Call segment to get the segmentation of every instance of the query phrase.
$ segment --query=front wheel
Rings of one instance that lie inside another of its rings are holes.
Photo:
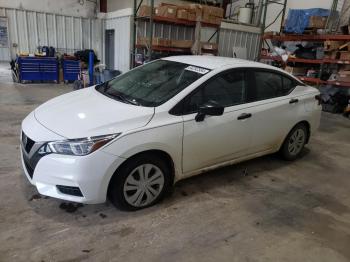
[[[147,155],[145,154],[129,160],[118,170],[112,180],[109,194],[112,202],[115,206],[123,210],[138,210],[155,204],[162,200],[165,194],[171,185],[170,177],[171,173],[167,164],[161,159],[154,155]]]
[[[283,158],[290,161],[295,160],[299,156],[303,149],[306,143],[308,134],[307,129],[304,124],[299,124],[293,128],[286,138],[281,148],[280,152]]]

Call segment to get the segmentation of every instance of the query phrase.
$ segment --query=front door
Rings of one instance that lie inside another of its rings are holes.
[[[252,134],[251,121],[247,107],[246,100],[247,90],[244,71],[231,70],[220,74],[214,77],[195,90],[196,91],[186,98],[183,118],[184,122],[183,153],[183,172],[188,173],[248,154],[250,149]],[[195,119],[199,107],[208,101],[215,101],[216,103],[225,107],[224,114],[220,116],[206,116],[204,121],[197,122]]]
[[[249,86],[255,89],[249,93],[254,96],[249,98],[251,107],[252,119],[252,126],[254,130],[252,144],[254,152],[261,152],[273,149],[280,145],[296,122],[299,107],[304,105],[288,93],[298,84],[294,80],[283,74],[269,70],[251,69],[249,71],[250,79],[256,83]]]

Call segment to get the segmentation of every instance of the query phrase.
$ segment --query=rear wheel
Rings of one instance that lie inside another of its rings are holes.
[[[170,169],[166,162],[154,155],[150,155],[144,154],[128,160],[116,173],[111,182],[109,195],[112,202],[115,206],[123,210],[136,210],[151,206],[161,201],[171,185],[170,177],[171,173]]]
[[[282,156],[285,160],[290,160],[288,161],[295,160],[299,156],[303,149],[305,145],[307,140],[308,132],[306,126],[303,124],[299,124],[293,128],[286,138],[282,146],[280,151]]]

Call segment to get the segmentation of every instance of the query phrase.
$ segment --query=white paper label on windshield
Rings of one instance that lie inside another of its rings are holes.
[[[193,66],[189,66],[186,68],[184,69],[187,70],[195,72],[201,74],[205,74],[209,72],[209,71],[210,70],[199,67]]]

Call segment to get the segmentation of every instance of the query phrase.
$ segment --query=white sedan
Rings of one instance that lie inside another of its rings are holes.
[[[319,90],[304,84],[291,75],[279,69],[259,63],[230,58],[207,56],[177,56],[157,60],[132,70],[100,85],[69,93],[55,98],[38,107],[23,120],[21,140],[22,162],[26,176],[41,194],[70,201],[85,203],[103,203],[107,197],[118,207],[127,210],[134,210],[150,206],[160,201],[172,185],[178,180],[198,174],[208,170],[269,154],[279,151],[286,160],[295,160],[320,124]]]

